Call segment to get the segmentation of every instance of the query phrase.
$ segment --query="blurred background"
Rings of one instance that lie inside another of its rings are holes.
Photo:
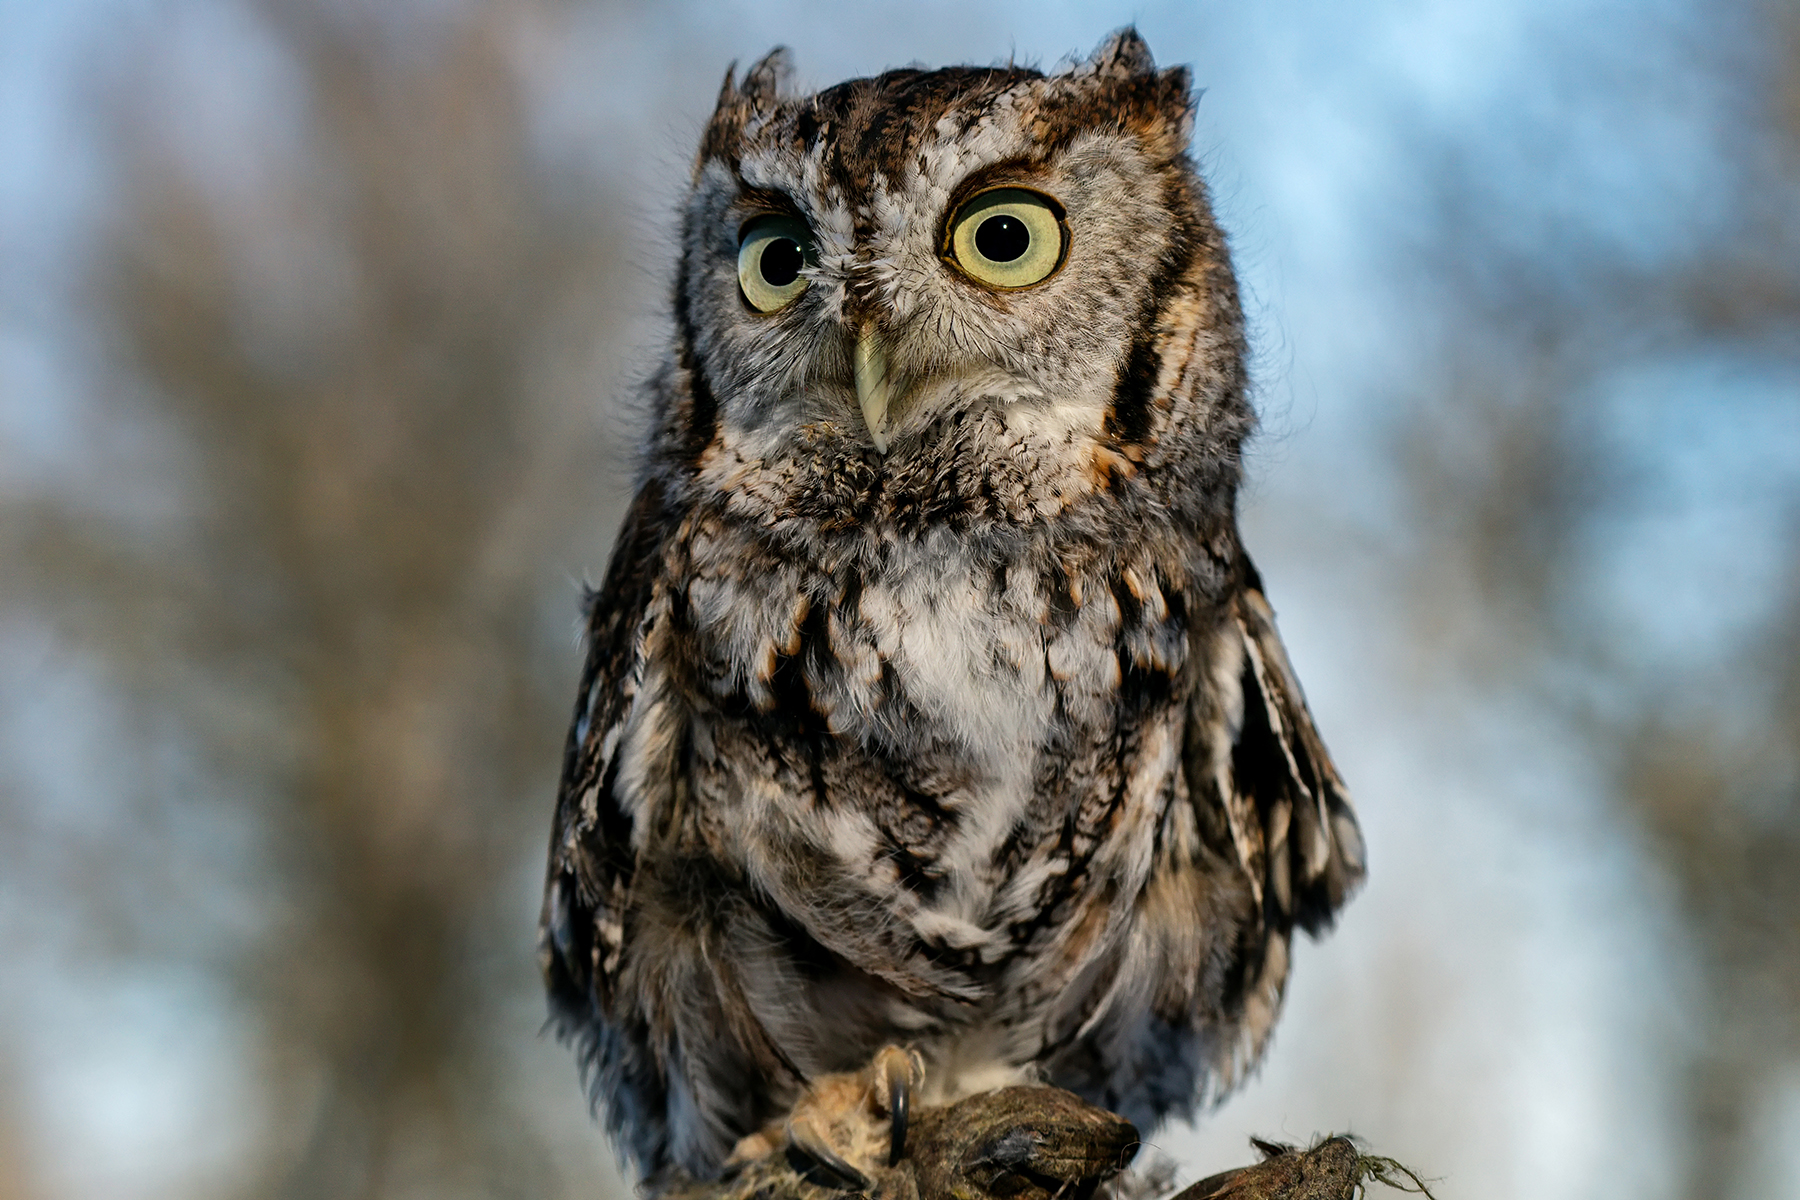
[[[1196,142],[1247,286],[1262,412],[1244,518],[1302,677],[1363,814],[1373,875],[1331,939],[1299,949],[1288,1011],[1260,1077],[1198,1126],[1157,1136],[1190,1178],[1253,1158],[1245,1138],[1350,1130],[1437,1180],[1440,1198],[1769,1198],[1800,1195],[1800,4],[1778,0],[1370,0],[1364,3],[579,3],[563,0],[0,0],[0,1199],[626,1197],[564,1050],[546,1038],[532,952],[542,854],[575,672],[578,583],[600,573],[631,474],[632,384],[655,358],[669,273],[672,207],[725,65],[789,43],[809,86],[919,62],[1057,61],[1134,18],[1162,62],[1190,62],[1204,91]]]

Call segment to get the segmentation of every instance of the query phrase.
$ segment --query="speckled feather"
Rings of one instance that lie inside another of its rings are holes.
[[[1320,932],[1363,874],[1362,844],[1348,798],[1310,718],[1235,524],[1241,445],[1254,424],[1245,393],[1243,328],[1228,253],[1187,153],[1193,99],[1185,70],[1161,70],[1129,29],[1084,62],[1051,76],[1017,67],[893,72],[792,98],[781,51],[726,86],[704,136],[684,217],[670,356],[649,387],[656,415],[639,491],[589,614],[587,654],[552,835],[541,950],[556,1023],[579,1047],[611,1127],[653,1185],[716,1174],[736,1140],[784,1113],[809,1078],[859,1067],[885,1042],[910,1042],[926,1055],[928,1103],[1036,1077],[1063,1086],[1148,1128],[1229,1088],[1258,1057],[1281,1005],[1294,926]],[[1045,283],[1015,292],[982,288],[945,262],[945,224],[966,197],[992,185],[1027,186],[1059,200],[1070,232],[1066,261]],[[736,282],[738,229],[771,210],[804,219],[817,244],[804,293],[779,313],[753,312]],[[903,392],[883,454],[859,413],[851,350],[862,329],[877,330]]]

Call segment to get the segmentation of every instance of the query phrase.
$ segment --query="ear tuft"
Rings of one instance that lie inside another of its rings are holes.
[[[1148,45],[1133,26],[1126,26],[1116,31],[1105,40],[1088,60],[1077,68],[1075,74],[1093,76],[1105,79],[1121,79],[1154,74],[1156,69],[1154,60]]]
[[[770,111],[788,91],[794,73],[791,51],[786,46],[777,46],[747,71],[740,89],[743,98],[755,113]]]
[[[1158,70],[1148,45],[1133,27],[1127,26],[1111,34],[1088,59],[1072,67],[1062,78],[1079,107],[1087,111],[1094,120],[1106,119],[1135,134],[1153,156],[1170,160],[1186,153],[1192,127],[1194,104],[1189,71],[1184,66]]]
[[[708,162],[716,158],[735,159],[740,138],[751,119],[771,112],[786,93],[793,74],[791,55],[786,47],[777,47],[746,70],[741,83],[736,82],[736,62],[730,66],[725,75],[715,110],[705,129],[694,168],[696,180]]]
[[[735,79],[737,60],[734,59],[729,63],[722,82],[715,107],[715,111],[724,109],[733,103],[737,96],[737,87]]]

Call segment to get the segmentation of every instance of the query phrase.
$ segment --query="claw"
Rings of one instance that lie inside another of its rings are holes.
[[[793,1117],[788,1123],[787,1135],[790,1145],[812,1161],[828,1175],[836,1176],[845,1190],[868,1191],[872,1183],[866,1175],[836,1153],[807,1116]]]
[[[904,1155],[910,1111],[910,1093],[912,1087],[923,1080],[924,1066],[922,1057],[917,1050],[898,1046],[888,1046],[878,1053],[875,1061],[878,1090],[878,1107],[885,1106],[890,1114],[890,1138],[888,1166],[896,1166]]]
[[[895,1080],[890,1072],[890,1145],[888,1159],[888,1166],[896,1166],[904,1154],[909,1114],[910,1080],[903,1076]]]

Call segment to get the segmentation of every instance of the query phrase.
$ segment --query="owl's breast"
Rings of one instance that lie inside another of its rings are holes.
[[[1092,861],[1111,832],[1148,845],[1177,772],[1178,727],[1147,737],[1147,714],[1175,708],[1185,661],[1187,605],[1180,600],[1179,547],[1058,544],[1048,537],[983,544],[944,531],[851,554],[772,554],[762,541],[717,528],[698,542],[684,609],[696,707],[692,782],[695,818],[713,853],[734,861],[755,885],[829,947],[860,964],[926,962],[969,980],[985,979],[1044,932],[1045,913],[1092,881]],[[1126,821],[1121,804],[1144,810]],[[1140,800],[1126,783],[1138,774]]]

